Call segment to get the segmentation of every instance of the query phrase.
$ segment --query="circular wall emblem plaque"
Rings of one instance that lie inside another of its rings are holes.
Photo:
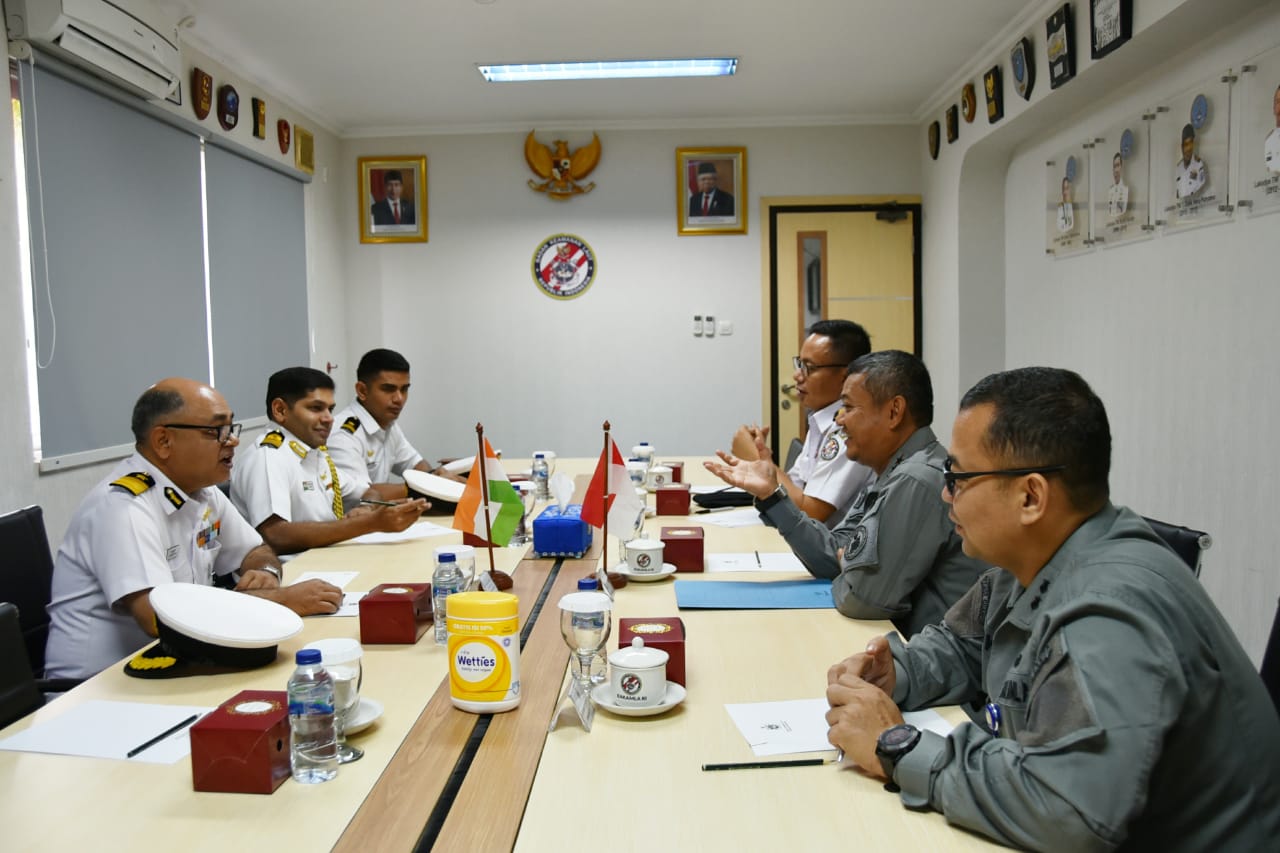
[[[580,295],[590,287],[596,273],[596,262],[594,253],[585,241],[573,235],[557,234],[545,239],[534,252],[532,264],[532,275],[537,286],[546,294],[556,299],[571,299]]]

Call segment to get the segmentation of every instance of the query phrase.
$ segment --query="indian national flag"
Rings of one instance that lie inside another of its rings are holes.
[[[490,540],[494,545],[503,546],[508,544],[523,513],[523,505],[520,497],[510,482],[497,456],[486,438],[484,442],[484,458],[478,457],[473,465],[463,493],[458,503],[453,522],[453,528],[477,536],[482,539],[486,538],[485,506],[483,502],[481,479],[487,480],[489,502],[488,507],[491,530]]]

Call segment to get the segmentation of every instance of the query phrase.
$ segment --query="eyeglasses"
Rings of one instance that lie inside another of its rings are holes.
[[[1013,477],[1039,473],[1044,474],[1059,472],[1065,470],[1067,466],[1061,464],[1057,465],[982,471],[955,472],[951,471],[952,461],[949,457],[944,463],[944,486],[949,496],[954,497],[956,492],[956,485],[958,481],[967,480],[983,476],[1004,476]]]
[[[233,438],[239,438],[242,428],[242,424],[237,422],[217,425],[200,425],[175,423],[161,424],[164,428],[176,429],[198,430],[204,432],[208,437],[216,439],[220,444],[225,445]]]
[[[816,365],[802,360],[800,356],[793,356],[792,362],[795,370],[801,374],[801,376],[806,377],[811,373],[816,370],[831,368],[838,368],[847,369],[848,364],[830,364]]]

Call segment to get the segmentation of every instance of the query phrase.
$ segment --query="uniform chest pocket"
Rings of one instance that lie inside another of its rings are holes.
[[[221,542],[216,540],[208,541],[201,547],[194,539],[188,547],[187,560],[178,560],[171,564],[174,581],[206,585],[211,585],[215,562],[221,547]]]

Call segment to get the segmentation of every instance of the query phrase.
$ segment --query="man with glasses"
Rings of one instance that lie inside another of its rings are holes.
[[[847,320],[825,320],[814,323],[793,362],[795,389],[801,403],[808,411],[806,436],[800,455],[788,471],[774,465],[776,480],[786,491],[790,500],[805,514],[834,528],[844,516],[852,501],[872,476],[871,468],[847,458],[844,452],[844,433],[836,419],[841,403],[841,392],[849,363],[871,351],[870,339],[863,327]],[[772,457],[766,445],[770,428],[744,424],[734,435],[731,452],[739,459],[755,460]]]
[[[325,446],[333,426],[334,382],[326,373],[309,367],[290,367],[274,373],[267,382],[267,414],[274,425],[253,448],[242,454],[232,474],[232,499],[235,506],[277,554],[291,554],[314,547],[324,547],[370,532],[399,532],[411,526],[428,506],[424,499],[362,506],[345,513],[338,471]]]
[[[177,582],[224,585],[282,603],[301,615],[336,612],[341,600],[341,590],[321,580],[281,587],[280,560],[215,485],[229,479],[240,430],[223,396],[208,385],[175,377],[159,383],[141,394],[131,414],[136,450],[91,490],[75,512],[55,560],[49,613],[51,622],[46,655],[46,677],[85,678],[143,647],[157,632],[148,593],[156,585]]]
[[[720,452],[721,462],[706,462],[709,471],[752,494],[766,523],[776,527],[808,570],[817,577],[832,578],[833,603],[842,614],[857,619],[889,619],[907,637],[940,620],[951,605],[961,598],[987,566],[964,554],[940,496],[945,452],[930,429],[933,410],[932,388],[927,368],[916,356],[900,351],[883,351],[861,356],[850,365],[842,390],[842,409],[836,420],[844,431],[847,456],[873,469],[876,475],[833,531],[802,513],[778,482],[773,464],[767,460],[748,461]]]
[[[1012,846],[1037,849],[1272,850],[1280,833],[1280,721],[1257,673],[1224,619],[1186,566],[1135,513],[1109,502],[1110,430],[1103,404],[1080,376],[1065,370],[1033,367],[987,376],[965,395],[955,422],[944,495],[966,552],[1000,567],[989,571],[937,624],[906,643],[894,636],[873,639],[865,651],[833,666],[828,674],[829,740],[866,771],[898,785],[905,806],[940,810],[948,820]],[[964,723],[946,737],[905,725],[900,710],[955,703],[986,704],[986,725]]]

